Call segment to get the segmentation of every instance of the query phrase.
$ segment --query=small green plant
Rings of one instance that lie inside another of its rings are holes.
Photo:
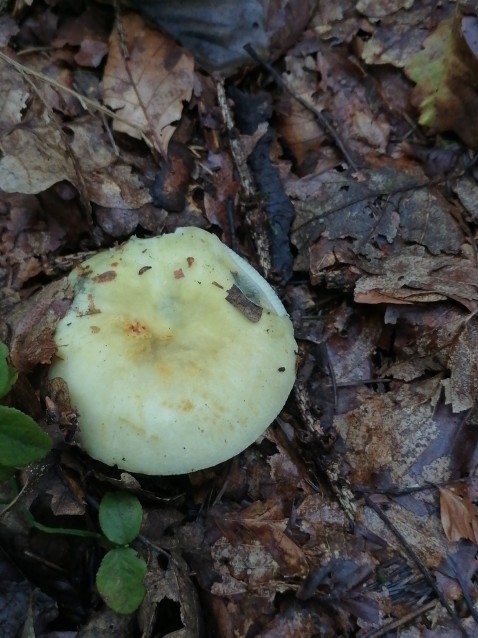
[[[115,547],[107,552],[102,561],[96,576],[96,584],[100,594],[110,608],[118,613],[127,614],[131,613],[139,607],[145,595],[144,578],[147,571],[146,563],[129,545],[139,534],[142,517],[142,507],[137,497],[128,493],[106,493],[102,498],[99,509],[99,522],[101,529],[106,537]]]
[[[140,605],[145,595],[145,589],[143,581],[147,571],[146,563],[129,545],[139,534],[142,517],[142,507],[136,496],[128,493],[105,493],[100,503],[99,512],[99,523],[104,536],[91,531],[49,527],[36,521],[29,511],[25,512],[29,524],[40,531],[48,533],[73,535],[101,540],[105,538],[115,546],[107,552],[100,565],[96,577],[98,591],[109,607],[118,613],[127,614],[134,612]],[[18,467],[22,467],[40,459],[50,450],[52,443],[50,438],[33,419],[19,410],[0,404],[0,482],[9,479]],[[0,400],[7,395],[17,381],[18,373],[8,362],[8,347],[0,341]]]
[[[7,480],[12,476],[17,468],[25,466],[44,457],[53,445],[50,438],[31,417],[16,409],[0,404],[0,481]],[[16,371],[8,362],[8,349],[6,345],[0,342],[0,400],[7,395],[16,382],[18,375]]]
[[[142,508],[138,498],[130,493],[106,493],[101,500],[99,508],[99,522],[103,535],[93,531],[65,528],[57,528],[44,525],[35,520],[29,511],[25,513],[31,527],[45,533],[71,535],[98,540],[104,542],[105,538],[115,546],[105,554],[96,575],[96,583],[98,591],[108,606],[116,612],[122,614],[128,614],[134,612],[141,604],[145,595],[144,578],[147,571],[146,563],[129,545],[139,534],[142,517]]]

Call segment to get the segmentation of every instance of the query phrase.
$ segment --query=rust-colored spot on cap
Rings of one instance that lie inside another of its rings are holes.
[[[92,277],[92,281],[96,283],[102,283],[111,281],[115,279],[117,275],[118,274],[114,271],[106,271],[106,272],[96,275]]]
[[[192,410],[194,406],[190,400],[183,400],[180,405],[180,409],[186,412],[188,412]]]
[[[188,267],[190,268],[193,264],[195,260],[194,261],[194,257],[187,257],[187,259]]]
[[[148,327],[143,324],[139,321],[135,320],[131,320],[126,322],[126,332],[134,336],[146,336],[148,333]]]
[[[88,294],[88,310],[86,314],[89,315],[99,314],[101,311],[100,309],[96,308],[93,297],[92,293]]]
[[[179,279],[184,278],[184,273],[182,269],[183,268],[180,268],[174,271],[174,277],[175,279]]]
[[[90,326],[90,329],[93,334],[96,334],[100,332],[100,327],[95,325],[91,325],[93,326]]]

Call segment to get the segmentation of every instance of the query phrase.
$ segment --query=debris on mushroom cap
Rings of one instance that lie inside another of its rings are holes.
[[[236,455],[261,435],[281,410],[294,384],[296,343],[291,322],[281,302],[269,284],[244,260],[208,232],[195,228],[180,228],[173,234],[147,239],[132,238],[120,247],[99,253],[81,264],[69,277],[76,294],[69,311],[56,328],[57,357],[50,370],[50,378],[61,377],[68,383],[72,404],[79,410],[80,445],[93,458],[132,472],[161,475],[186,473],[215,465]]]

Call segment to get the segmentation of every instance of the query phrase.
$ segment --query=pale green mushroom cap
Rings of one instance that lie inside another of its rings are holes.
[[[147,239],[132,238],[120,247],[101,252],[81,264],[69,277],[75,293],[71,308],[56,328],[57,357],[50,369],[49,378],[61,377],[67,382],[72,403],[79,411],[79,441],[82,448],[93,458],[132,472],[161,475],[185,473],[213,466],[238,454],[257,439],[280,412],[294,384],[296,343],[291,322],[282,304],[269,284],[244,260],[208,232],[195,228],[181,228],[173,234]]]

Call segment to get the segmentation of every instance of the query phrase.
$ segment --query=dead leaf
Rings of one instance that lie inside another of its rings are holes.
[[[283,96],[277,110],[279,118],[278,128],[294,155],[299,166],[303,170],[315,165],[319,156],[322,143],[327,139],[314,114],[289,96]],[[288,69],[282,74],[288,87],[293,91],[295,96],[302,98],[314,108],[320,109],[317,90],[318,83],[317,72],[313,66],[309,69],[302,58],[288,56],[285,61]]]
[[[175,130],[174,122],[180,119],[184,102],[188,102],[192,96],[194,63],[192,56],[175,43],[172,39],[147,25],[138,14],[128,13],[122,17],[123,32],[121,36],[115,28],[111,37],[108,58],[103,77],[104,101],[121,115],[123,121],[115,120],[113,126],[115,130],[123,132],[133,137],[140,138],[138,130],[144,133],[150,139],[157,150],[166,158],[169,141]],[[122,42],[123,36],[128,58],[126,60]],[[131,122],[133,126],[126,124],[124,120]]]
[[[448,487],[439,487],[440,495],[440,508],[441,520],[446,537],[450,541],[457,541],[463,538],[470,540],[478,545],[478,510],[475,504],[471,499],[468,490],[467,485],[463,483],[459,483]]]
[[[11,37],[15,35],[19,32],[19,28],[16,22],[8,15],[2,15],[0,18],[0,48],[6,47],[8,44]]]
[[[123,165],[118,159],[107,138],[101,122],[98,118],[87,116],[82,120],[78,119],[65,131],[53,122],[48,113],[42,113],[32,125],[14,129],[6,133],[1,140],[5,153],[4,157],[0,160],[0,188],[9,193],[13,192],[33,194],[41,192],[62,180],[68,180],[80,190],[85,190],[89,199],[102,206],[129,208],[137,208],[151,201],[151,196],[137,175],[133,174],[131,166]]]
[[[58,320],[63,317],[70,305],[73,296],[73,292],[66,278],[45,286],[35,295],[17,309],[14,317],[10,318],[12,337],[10,349],[10,355],[12,363],[19,371],[27,372],[32,370],[37,364],[49,364],[56,351],[56,347],[53,336]]]
[[[225,299],[245,317],[250,321],[255,323],[259,321],[262,315],[263,308],[255,303],[244,294],[238,286],[235,283],[227,292]]]
[[[471,318],[467,321],[464,321],[451,346],[448,366],[451,371],[450,378],[443,381],[446,402],[451,404],[454,412],[460,412],[471,409],[476,403],[478,398],[478,336],[476,320]]]
[[[478,148],[478,92],[476,88],[476,79],[478,72],[478,60],[470,49],[464,35],[476,27],[477,18],[473,16],[461,16],[458,11],[455,16],[441,22],[433,33],[425,40],[423,50],[408,60],[405,68],[409,76],[417,84],[412,97],[414,104],[419,107],[421,112],[419,123],[428,127],[433,131],[455,131],[470,148]]]
[[[73,16],[61,23],[56,37],[53,42],[53,46],[61,48],[68,45],[79,47],[78,51],[75,55],[75,60],[79,65],[95,67],[99,66],[108,51],[108,37],[111,26],[111,13],[98,5],[92,5],[87,8],[81,16]]]
[[[23,112],[30,96],[30,92],[20,75],[12,72],[11,68],[2,60],[0,60],[0,81],[2,86],[2,90],[0,94],[0,133],[2,136],[14,126],[21,121]]]
[[[457,301],[472,311],[476,307],[478,299],[478,269],[474,261],[457,257],[446,256],[432,257],[419,245],[403,247],[399,254],[384,258],[376,275],[364,275],[356,282],[354,297],[358,303],[397,303],[410,304],[420,302],[437,302],[448,298]]]
[[[183,558],[176,554],[172,556],[165,567],[159,565],[165,557],[152,552],[148,562],[148,571],[144,581],[146,589],[146,595],[142,604],[139,617],[143,638],[149,638],[157,633],[155,629],[159,616],[168,613],[170,625],[178,627],[173,634],[187,638],[199,638],[202,633],[202,621],[197,592],[189,574],[189,569]]]
[[[407,10],[406,3],[399,2],[398,10],[389,13],[381,18],[372,30],[372,36],[365,35],[361,55],[365,63],[369,65],[381,64],[379,65],[391,64],[401,68],[408,59],[419,52],[424,38],[424,24],[433,29],[441,20],[448,17],[454,10],[452,3],[444,3],[439,6],[433,0],[420,3],[414,3],[412,10]],[[381,11],[382,3],[370,1],[362,4],[368,6],[367,13],[373,19],[375,14]],[[391,3],[385,3],[385,12],[389,10]]]

